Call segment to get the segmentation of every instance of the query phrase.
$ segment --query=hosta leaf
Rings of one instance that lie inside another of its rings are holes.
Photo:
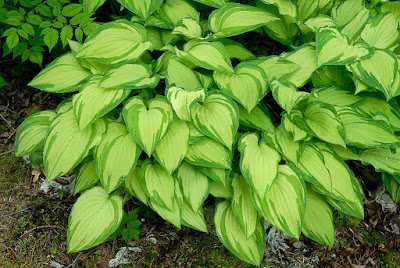
[[[174,210],[175,196],[175,180],[161,165],[157,164],[153,164],[150,160],[146,159],[140,168],[140,180],[144,190],[146,194],[152,202],[156,203],[160,206],[172,211]]]
[[[345,25],[355,18],[354,17],[362,11],[366,9],[365,6],[365,2],[362,0],[346,0],[348,1],[344,1],[339,5],[332,8],[331,15],[332,17],[336,22],[339,27],[341,27]]]
[[[281,125],[282,125],[284,130],[287,132],[291,133],[293,136],[293,141],[300,141],[305,140],[309,138],[309,134],[301,128],[300,128],[295,124],[293,122],[289,116],[288,114],[284,113],[282,115]]]
[[[297,16],[297,12],[298,13],[297,7],[292,1],[282,0],[262,0],[260,1],[266,4],[270,4],[276,6],[278,10],[280,15],[284,15],[292,17],[294,20]]]
[[[312,82],[315,87],[320,87],[338,85],[338,86],[347,87],[352,83],[352,80],[349,74],[344,66],[339,66],[331,65],[329,66],[325,66],[315,71],[312,77]]]
[[[249,186],[243,177],[236,174],[232,180],[233,198],[232,196],[231,207],[233,212],[236,218],[239,222],[245,234],[247,239],[251,237],[256,229],[256,228],[259,223],[259,216],[251,198],[250,192],[251,190]]]
[[[92,186],[97,184],[97,183],[100,179],[96,172],[95,161],[94,163],[93,159],[82,164],[79,169],[74,185],[74,195],[75,195],[82,192],[88,188]]]
[[[189,128],[185,122],[175,118],[171,125],[164,136],[155,148],[154,154],[154,158],[171,174],[179,165],[184,158],[188,149],[189,143]]]
[[[183,196],[190,208],[195,212],[199,211],[202,207],[203,203],[208,196],[209,192],[209,184],[207,176],[205,175],[193,165],[183,162],[179,167],[176,173],[176,176],[180,184]]]
[[[189,129],[189,144],[193,144],[198,142],[207,137],[201,133],[192,123],[188,122],[187,122]]]
[[[173,112],[171,107],[165,98],[160,96],[159,95],[145,104],[145,101],[140,97],[131,98],[128,102],[125,103],[123,111],[123,117],[129,131],[141,148],[150,156],[153,152],[155,148],[165,134],[169,126],[173,119]]]
[[[195,212],[188,204],[184,199],[182,207],[182,217],[181,221],[182,225],[186,226],[199,231],[208,233],[206,222],[204,218],[204,216],[203,209],[201,208],[197,211]]]
[[[202,36],[202,29],[199,23],[196,19],[190,18],[182,18],[184,19],[180,20],[174,28],[172,32],[172,34],[180,34],[185,36],[189,38],[198,38]]]
[[[356,105],[361,101],[365,98],[364,97],[360,97],[355,95],[351,92],[335,86],[328,86],[330,87],[315,88],[313,89],[312,94],[313,95],[320,101],[334,106],[349,106]]]
[[[221,39],[220,42],[224,45],[227,50],[230,57],[231,58],[236,58],[240,60],[241,61],[249,60],[250,59],[255,58],[255,55],[241,44],[232,40],[228,39]]]
[[[117,106],[129,95],[129,91],[121,89],[106,88],[99,86],[99,84],[102,78],[101,76],[92,76],[81,88],[79,93],[74,95],[72,101],[75,115],[77,119],[79,127],[82,129],[86,128],[90,124],[97,119],[102,117]]]
[[[67,239],[67,249],[69,253],[85,250],[101,243],[117,229],[122,221],[123,211],[123,199],[117,195],[109,195],[100,187],[93,187],[82,194],[73,206],[69,217]]]
[[[207,177],[216,182],[226,185],[230,171],[231,170],[219,168],[211,168],[201,167],[197,167],[200,171],[204,173]]]
[[[318,66],[329,65],[343,65],[355,63],[361,59],[371,55],[370,49],[368,45],[364,43],[360,43],[352,45],[349,44],[347,37],[342,35],[337,29],[333,28],[324,28],[317,32],[316,37],[316,46],[318,62]]]
[[[191,107],[191,115],[193,123],[202,133],[212,138],[226,146],[227,148],[231,149],[235,138],[239,123],[239,114],[237,104],[221,94],[215,93],[217,94],[211,94],[201,103],[194,103]]]
[[[101,6],[104,4],[105,0],[83,0],[82,2],[83,6],[83,10],[86,12],[91,13],[95,11]]]
[[[147,41],[147,34],[145,29],[141,24],[118,21],[119,22],[111,22],[101,25],[94,30],[87,38],[81,49],[79,51],[76,57],[97,61],[106,64],[120,64],[132,62],[140,57],[146,50],[150,49],[152,45],[151,42]]]
[[[372,19],[368,21],[361,33],[361,38],[367,43],[371,46],[382,49],[391,48],[397,45],[399,37],[399,29],[398,31],[399,23],[395,17],[392,13],[380,13]]]
[[[15,146],[15,156],[21,156],[29,154],[35,151],[39,148],[43,146],[45,142],[46,133],[51,123],[57,114],[52,111],[42,111],[32,115],[25,119],[23,123],[19,126],[16,133]]]
[[[329,143],[345,146],[344,137],[345,134],[343,124],[337,116],[336,111],[333,107],[327,104],[320,102],[308,102],[305,106],[302,115],[296,110],[296,113],[292,112],[291,115],[291,120],[298,126],[302,129],[315,136]]]
[[[266,239],[264,227],[261,221],[258,222],[254,234],[247,239],[246,234],[237,219],[236,219],[228,201],[223,201],[216,206],[215,216],[214,218],[216,231],[221,242],[234,254],[239,258],[256,266],[259,266],[262,260],[264,252]]]
[[[252,189],[254,191],[260,196],[265,196],[271,187],[277,176],[278,168],[278,164],[281,158],[278,152],[266,144],[263,140],[259,141],[258,135],[254,133],[243,135],[239,142],[238,149],[241,153],[240,164],[240,168],[243,176]]]
[[[282,125],[277,128],[275,137],[276,139],[276,143],[279,149],[285,158],[289,160],[294,163],[298,162],[303,152],[304,148],[304,147],[303,143],[298,142],[294,142],[293,135],[284,129]]]
[[[320,28],[329,27],[334,27],[336,26],[334,20],[333,22],[332,18],[326,15],[319,15],[315,17],[312,17],[305,22],[304,24],[308,26],[313,32],[317,32]]]
[[[229,1],[227,0],[194,0],[195,2],[202,3],[202,4],[217,8],[221,7],[223,5]]]
[[[105,74],[100,84],[101,87],[107,88],[130,89],[154,88],[158,84],[159,80],[159,76],[152,76],[151,68],[147,65],[141,64],[135,63],[137,64],[126,64],[116,69],[112,69]]]
[[[374,167],[376,171],[384,171],[390,174],[400,174],[400,148],[396,146],[396,150],[394,150],[383,148],[376,148],[368,149],[362,152],[360,156],[361,161],[364,163],[370,164]]]
[[[169,59],[165,78],[166,82],[167,88],[176,87],[185,89],[187,91],[194,91],[202,86],[199,80],[194,72],[188,67],[176,59]]]
[[[307,44],[300,47],[292,52],[285,53],[281,56],[301,67],[294,72],[290,71],[291,74],[284,79],[294,84],[296,87],[302,87],[310,78],[312,74],[318,67],[317,62],[316,49]]]
[[[303,181],[293,172],[288,165],[279,166],[278,177],[266,195],[262,197],[259,196],[253,192],[254,201],[259,211],[267,221],[274,225],[280,230],[295,238],[299,238],[301,232],[302,222],[305,210],[306,189]]]
[[[146,1],[140,0],[118,0],[119,3],[125,8],[137,15],[138,15],[145,20],[155,11],[160,7],[163,2],[163,0],[144,0]]]
[[[151,199],[149,201],[151,208],[160,216],[175,226],[179,229],[181,228],[182,216],[183,198],[178,183],[175,183],[175,192],[173,196],[171,197],[173,200],[173,209],[171,210],[164,207],[159,204]]]
[[[289,16],[283,16],[278,20],[277,20],[270,22],[265,26],[264,27],[265,32],[273,39],[285,45],[292,45],[294,41],[295,36],[298,34],[299,28],[295,23],[292,23],[293,19]]]
[[[183,51],[177,50],[175,51],[178,56],[198,66],[208,70],[223,71],[233,72],[232,66],[228,52],[222,43],[218,42],[198,42],[195,40],[186,44]]]
[[[213,196],[217,198],[222,198],[226,199],[231,200],[233,196],[233,190],[231,185],[232,179],[231,177],[228,177],[227,182],[225,185],[216,181],[211,181],[209,191],[209,193]]]
[[[168,89],[166,95],[171,105],[179,119],[186,121],[191,121],[191,111],[190,106],[196,102],[200,102],[204,101],[205,97],[205,90],[201,89],[194,91],[187,91],[181,88],[173,87]]]
[[[380,11],[383,12],[390,12],[394,15],[398,22],[400,22],[400,3],[396,1],[385,1],[387,2],[381,1],[384,2],[380,8]]]
[[[289,113],[290,113],[292,109],[296,107],[297,103],[306,98],[309,94],[308,92],[300,91],[291,83],[289,82],[281,82],[278,80],[274,80],[270,82],[273,97],[278,104],[285,110]]]
[[[309,188],[307,188],[306,202],[306,206],[303,223],[302,229],[302,233],[306,236],[324,245],[331,247],[333,246],[335,237],[335,230],[334,226],[332,209],[324,199],[324,198],[319,195]]]
[[[372,97],[363,97],[361,102],[357,103],[355,109],[363,114],[366,114],[372,117],[373,116],[380,112],[384,113],[387,117],[392,127],[396,131],[400,129],[400,109],[398,105],[392,102],[390,104],[385,101]]]
[[[370,57],[362,60],[354,64],[347,66],[348,70],[352,72],[355,76],[365,83],[375,88],[380,91],[385,95],[387,99],[391,98],[397,90],[397,88],[392,88],[393,82],[398,71],[398,62],[396,57],[394,53],[388,50],[375,50],[375,53]]]
[[[44,164],[46,172],[47,180],[51,180],[65,174],[80,163],[88,153],[90,148],[96,144],[99,138],[98,134],[103,134],[97,130],[95,125],[88,127],[81,131],[72,109],[71,108],[64,113],[57,116],[53,121],[48,129],[47,136],[44,148]]]
[[[61,93],[77,91],[80,83],[91,75],[91,74],[88,70],[83,68],[75,58],[72,53],[68,53],[64,55],[59,57],[50,64],[37,75],[33,79],[28,85],[48,92]]]
[[[240,126],[244,126],[250,128],[252,128],[271,133],[275,132],[275,128],[270,117],[269,111],[268,110],[264,103],[260,102],[259,103],[259,104],[254,107],[250,113],[243,107],[239,105],[239,122]]]
[[[359,40],[360,34],[363,28],[366,23],[370,18],[372,15],[370,10],[366,9],[361,11],[355,16],[353,20],[346,25],[341,31],[341,33],[347,37],[351,44],[352,43],[357,40]]]
[[[146,205],[150,204],[149,203],[149,199],[146,194],[141,183],[140,176],[140,170],[139,163],[134,170],[131,173],[124,181],[124,185],[128,192],[139,200]]]
[[[332,198],[328,196],[325,196],[326,201],[333,207],[340,212],[357,218],[362,219],[364,218],[364,210],[363,203],[362,190],[360,185],[357,180],[353,175],[352,180],[352,186],[357,198],[354,202],[349,202],[349,200],[343,201],[337,200]]]
[[[357,180],[355,179],[353,174],[346,163],[330,148],[325,144],[320,143],[318,147],[323,158],[324,163],[326,168],[330,175],[330,179],[332,184],[332,190],[327,193],[323,189],[322,193],[329,195],[333,198],[340,200],[352,202],[356,202],[358,198],[356,193],[354,184],[358,184]],[[314,185],[317,189],[321,190],[317,185]]]
[[[141,150],[123,124],[119,123],[110,123],[107,128],[107,130],[98,146],[97,147],[94,155],[98,174],[105,190],[109,193],[116,189],[131,172],[135,168],[138,159],[141,153]]]
[[[395,143],[400,142],[398,138],[393,132],[390,126],[386,121],[375,118],[371,118],[363,116],[351,108],[338,108],[338,116],[342,122],[344,127],[345,133],[345,138],[346,144],[362,148],[368,148],[381,147]]]
[[[160,7],[158,10],[158,13],[161,19],[165,21],[169,24],[171,28],[175,27],[181,19],[186,18],[192,18],[199,22],[200,18],[200,13],[197,11],[192,3],[186,0],[166,0]]]
[[[232,156],[230,150],[225,147],[221,144],[214,140],[209,138],[204,138],[198,142],[190,145],[187,153],[185,157],[185,160],[192,165],[212,168],[216,168],[231,169],[231,164]]]
[[[266,80],[267,78],[263,70],[259,67],[252,65],[248,63],[240,63],[234,69],[235,73],[227,72],[214,72],[213,76],[215,82],[222,91],[223,92],[234,99],[240,104],[246,108],[249,113],[265,95],[268,91],[268,86]]]
[[[384,173],[382,173],[382,180],[386,188],[390,194],[394,202],[396,203],[400,202],[400,179],[399,175],[391,175]]]
[[[296,2],[298,9],[298,19],[303,21],[307,20],[310,16],[314,15],[318,10],[320,4],[319,1],[298,0],[297,0]]]
[[[214,36],[219,38],[222,37],[227,37],[241,34],[253,30],[269,23],[278,19],[270,13],[262,9],[248,5],[244,5],[236,3],[227,3],[216,10],[210,14],[208,21],[210,29],[214,32]]]
[[[262,68],[264,71],[269,81],[271,81],[275,79],[281,79],[293,73],[301,68],[301,66],[291,61],[280,56],[277,56],[273,55],[275,56],[262,57],[256,60],[250,62]]]

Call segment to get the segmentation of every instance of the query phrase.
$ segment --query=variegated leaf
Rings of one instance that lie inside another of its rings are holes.
[[[204,216],[203,209],[204,208],[201,208],[197,211],[193,211],[193,210],[189,204],[184,200],[182,206],[182,217],[181,221],[182,225],[186,226],[199,231],[208,233],[207,226]]]
[[[290,167],[286,165],[279,166],[277,179],[265,196],[258,196],[254,191],[253,194],[254,201],[259,211],[266,219],[269,222],[275,226],[280,230],[295,238],[299,238],[301,232],[303,217],[305,212],[306,190],[304,183],[291,169]]]
[[[150,156],[153,152],[155,148],[165,134],[173,119],[173,112],[171,107],[165,98],[165,97],[158,96],[146,103],[144,99],[140,97],[134,97],[125,103],[122,114],[128,130],[140,147]]]
[[[211,168],[201,167],[197,167],[200,171],[204,173],[207,177],[216,182],[226,185],[228,181],[228,178],[230,171],[231,170],[219,168]]]
[[[234,69],[234,73],[228,72],[214,72],[213,76],[215,82],[222,91],[223,92],[234,99],[240,104],[247,109],[249,113],[257,104],[268,92],[268,86],[266,80],[267,78],[265,73],[261,68],[248,63],[239,63]]]
[[[148,65],[136,63],[134,64],[126,64],[116,69],[112,69],[106,73],[101,81],[100,86],[104,88],[132,89],[152,88],[156,87],[159,81],[159,76],[152,76],[151,68]]]
[[[356,62],[363,58],[367,57],[371,55],[371,50],[369,46],[365,43],[359,43],[354,45],[350,45],[346,36],[344,36],[335,28],[324,28],[317,32],[316,37],[316,46],[318,62],[318,66],[331,65],[342,65],[351,64]]]
[[[79,127],[82,129],[86,128],[88,126],[96,120],[102,117],[117,106],[129,95],[129,91],[121,89],[107,88],[99,86],[100,81],[101,83],[102,76],[92,76],[81,88],[79,93],[74,95],[72,101],[73,106],[75,115],[77,119]]]
[[[179,119],[186,121],[191,121],[191,111],[190,107],[193,103],[200,102],[204,101],[205,97],[205,90],[201,89],[194,91],[188,91],[181,88],[173,87],[167,90],[166,95],[171,105]]]
[[[272,55],[274,56],[263,57],[249,62],[262,68],[267,77],[268,80],[271,81],[275,79],[282,79],[286,77],[295,72],[301,68],[301,66],[283,57]],[[294,60],[298,61],[297,59]]]
[[[397,88],[392,88],[393,82],[398,71],[398,62],[395,54],[388,50],[379,50],[377,49],[371,57],[362,60],[354,64],[347,66],[348,70],[350,71],[358,78],[363,82],[382,92],[388,100],[396,94]]]
[[[189,143],[189,128],[185,122],[175,118],[164,136],[158,144],[155,149],[154,154],[154,158],[171,174],[179,165],[184,158],[188,149]]]
[[[306,202],[306,206],[303,223],[302,229],[302,233],[306,236],[324,245],[331,247],[333,246],[335,238],[335,232],[332,209],[324,199],[324,198],[312,190],[307,186]]]
[[[160,7],[163,2],[163,0],[117,0],[122,6],[135,14],[136,14],[145,20],[155,11]]]
[[[264,103],[260,102],[255,106],[250,113],[243,107],[238,105],[239,109],[239,123],[241,127],[243,126],[249,128],[255,129],[272,133],[276,130],[273,123],[270,117],[269,111],[268,110]]]
[[[159,206],[163,207],[173,212],[175,205],[175,186],[176,182],[172,175],[167,172],[161,165],[152,163],[150,159],[146,159],[142,164],[140,168],[140,181],[146,194],[150,198],[151,203],[155,203]]]
[[[84,162],[80,167],[74,183],[74,195],[80,193],[94,185],[98,184],[97,183],[100,179],[97,173],[95,163],[91,158],[91,160]]]
[[[241,34],[255,29],[274,21],[279,19],[273,15],[265,10],[255,7],[248,5],[244,5],[237,3],[227,3],[216,10],[210,14],[208,21],[210,30],[214,32],[214,36],[218,38],[232,36]]]
[[[283,81],[284,82],[280,82],[279,80],[274,80],[270,82],[273,97],[276,101],[283,109],[289,113],[290,113],[293,108],[295,108],[298,103],[302,100],[306,98],[309,94],[308,92],[300,91],[295,87],[292,83]]]
[[[145,51],[149,50],[152,46],[151,42],[147,41],[147,34],[145,28],[141,25],[137,23],[131,23],[127,21],[118,21],[114,22],[111,22],[98,26],[88,37],[76,56],[82,58],[91,60],[106,64],[113,64],[111,65],[119,64],[130,63],[140,58]]]
[[[194,212],[196,212],[200,210],[205,200],[208,196],[209,192],[209,182],[207,176],[205,175],[199,170],[194,166],[184,161],[179,167],[176,173],[176,177],[180,184],[182,191],[183,196],[187,203]]]
[[[390,194],[392,198],[395,203],[399,203],[400,201],[400,176],[398,175],[391,175],[384,173],[382,173],[382,180],[386,188]]]
[[[266,239],[265,232],[262,222],[260,220],[257,224],[253,235],[247,238],[245,232],[236,218],[231,208],[229,201],[223,201],[216,206],[215,214],[214,218],[216,231],[221,242],[234,254],[239,258],[256,266],[259,266],[262,260],[264,253]]]
[[[123,199],[118,195],[108,195],[102,187],[93,187],[83,193],[72,207],[68,222],[67,243],[67,251],[70,253],[84,250],[95,246],[101,243],[117,229],[122,221],[123,213]]]
[[[202,103],[196,103],[192,104],[190,110],[192,121],[196,128],[200,130],[204,134],[212,138],[226,146],[227,148],[232,149],[232,146],[235,140],[236,133],[239,125],[239,111],[236,103],[221,94],[215,93],[207,96]]]
[[[64,55],[59,57],[50,64],[40,72],[33,79],[28,85],[42,90],[48,92],[56,93],[60,93],[73,92],[79,90],[79,84],[90,76],[91,74],[89,71],[81,66],[72,53],[68,53]]]
[[[194,19],[199,22],[200,18],[200,14],[195,8],[192,2],[185,0],[166,0],[160,7],[158,10],[158,14],[160,18],[168,23],[171,28],[174,28],[178,23],[178,22],[184,18],[190,18]]]
[[[101,129],[95,124],[83,130],[79,128],[78,124],[71,106],[69,110],[59,115],[54,119],[49,127],[44,148],[44,164],[46,172],[47,180],[52,180],[67,173],[81,162],[88,153],[91,148],[98,143],[101,138],[101,135],[106,129]]]
[[[366,164],[370,164],[374,167],[376,171],[384,171],[390,174],[400,174],[400,147],[396,146],[395,150],[387,148],[376,148],[368,149],[362,152],[360,156],[361,161]]]
[[[245,234],[247,239],[251,237],[254,233],[259,222],[260,217],[255,207],[251,198],[250,191],[252,191],[242,176],[235,174],[232,180],[233,198],[232,196],[231,207],[233,212],[236,218],[239,222]]]
[[[15,156],[23,156],[31,153],[35,151],[44,145],[45,141],[46,133],[51,123],[57,115],[55,111],[49,111],[45,110],[34,114],[25,119],[23,123],[19,126],[16,133],[15,144]]]
[[[215,168],[230,169],[231,167],[232,155],[229,149],[228,149],[221,144],[214,140],[210,138],[202,138],[199,142],[189,145],[189,148],[185,157],[186,161],[193,165],[211,168]]]
[[[184,51],[181,51],[175,48],[175,53],[181,58],[186,60],[198,66],[208,70],[222,71],[233,72],[232,66],[228,52],[222,43],[218,42],[206,42],[204,41],[200,42],[196,40],[191,40],[190,42],[186,43],[184,47]]]
[[[136,167],[137,161],[141,153],[141,150],[123,124],[113,122],[108,125],[107,130],[98,146],[96,148],[94,156],[96,164],[97,171],[103,186],[105,190],[109,193],[116,189],[133,170]]]
[[[193,38],[197,38],[202,37],[202,29],[199,23],[196,19],[190,18],[184,18],[178,22],[174,28],[172,32],[172,34],[180,34],[192,39]]]
[[[169,59],[165,79],[167,88],[176,87],[184,89],[187,91],[194,91],[197,89],[202,88],[202,85],[199,80],[195,73],[188,67],[176,59]]]
[[[124,185],[128,192],[133,196],[139,200],[145,205],[149,205],[149,199],[147,196],[141,183],[140,176],[140,169],[139,162],[136,167],[131,173],[124,181]]]
[[[240,168],[243,176],[252,189],[254,191],[260,196],[265,196],[276,179],[278,170],[278,164],[281,158],[278,152],[266,144],[263,140],[259,141],[259,136],[253,132],[242,136],[239,142],[238,149],[241,153],[240,164]]]
[[[374,19],[369,20],[364,28],[361,33],[361,38],[371,46],[382,49],[390,49],[398,45],[399,33],[399,23],[395,17],[392,13],[380,13],[373,18]]]

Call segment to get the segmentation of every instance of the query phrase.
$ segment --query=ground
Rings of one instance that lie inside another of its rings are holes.
[[[26,87],[26,80],[7,79],[11,85],[0,90],[0,267],[108,267],[110,260],[116,257],[118,251],[123,247],[131,247],[127,257],[131,264],[123,264],[118,267],[252,267],[239,260],[223,247],[214,233],[201,233],[184,227],[179,230],[158,217],[151,218],[149,210],[141,212],[138,217],[142,220],[140,240],[127,243],[122,239],[108,240],[92,249],[77,253],[67,254],[66,249],[66,231],[69,211],[77,198],[59,194],[53,189],[46,193],[39,188],[44,178],[41,174],[38,180],[32,173],[32,168],[21,158],[16,158],[13,151],[15,131],[31,109],[37,108],[44,109],[54,108],[60,100],[55,96]],[[362,187],[364,188],[365,218],[361,220],[335,213],[336,228],[336,241],[332,249],[322,246],[304,237],[299,240],[287,238],[273,228],[268,229],[268,242],[262,267],[400,267],[400,218],[398,213],[400,207],[384,208],[376,201],[383,190],[368,172],[374,173],[365,168],[360,174]],[[212,199],[207,201],[207,210],[212,211]],[[131,200],[125,206],[136,207],[135,201]],[[69,183],[61,179],[61,185]]]

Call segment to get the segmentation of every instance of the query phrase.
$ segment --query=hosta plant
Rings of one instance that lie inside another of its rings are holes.
[[[67,244],[69,252],[81,251],[99,244],[118,229],[124,215],[121,191],[128,192],[178,228],[184,225],[207,233],[202,204],[210,194],[216,198],[215,229],[222,243],[239,258],[254,265],[260,265],[266,242],[264,219],[295,239],[302,234],[324,245],[332,246],[334,242],[333,210],[363,219],[362,189],[357,179],[345,161],[359,161],[382,173],[384,183],[397,202],[400,197],[400,152],[398,132],[400,128],[400,112],[397,100],[400,93],[400,79],[398,54],[400,2],[352,0],[343,1],[323,0],[315,1],[261,0],[254,5],[220,0],[119,0],[122,6],[133,13],[131,21],[123,20],[102,24],[91,33],[83,44],[70,40],[70,52],[56,59],[35,77],[28,85],[48,92],[76,94],[64,100],[55,111],[42,111],[27,118],[17,131],[16,155],[42,154],[47,179],[52,180],[79,166],[74,192],[80,195],[70,213]],[[238,41],[241,34],[252,31],[258,39],[266,35],[287,46],[287,51],[277,55],[255,55]],[[269,114],[272,106],[274,117]]]

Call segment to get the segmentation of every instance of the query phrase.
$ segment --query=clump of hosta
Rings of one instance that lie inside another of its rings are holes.
[[[17,132],[16,155],[41,154],[48,181],[79,167],[74,193],[82,193],[71,211],[68,229],[68,251],[75,252],[92,247],[103,241],[118,228],[123,216],[123,201],[118,193],[124,189],[178,228],[184,225],[207,233],[207,227],[203,213],[203,203],[210,194],[216,197],[215,224],[217,234],[224,245],[238,257],[255,265],[260,265],[265,247],[264,219],[292,237],[299,238],[301,233],[322,244],[332,246],[334,242],[333,210],[363,219],[362,191],[359,183],[345,161],[355,160],[383,172],[383,181],[396,202],[400,200],[400,153],[399,146],[400,114],[397,99],[400,92],[400,80],[398,54],[400,4],[396,2],[370,3],[360,0],[336,1],[331,0],[259,1],[256,6],[212,0],[198,0],[194,2],[183,0],[119,0],[123,7],[133,12],[132,21],[122,20],[103,24],[94,30],[82,45],[70,40],[71,52],[59,57],[32,80],[29,85],[48,92],[77,92],[54,111],[39,112],[26,119]],[[241,44],[229,38],[253,30],[258,33],[263,30],[272,38],[288,46],[288,51],[278,55],[255,56]],[[273,124],[266,103],[273,100],[282,108],[279,125]],[[232,57],[240,61],[234,67]]]

